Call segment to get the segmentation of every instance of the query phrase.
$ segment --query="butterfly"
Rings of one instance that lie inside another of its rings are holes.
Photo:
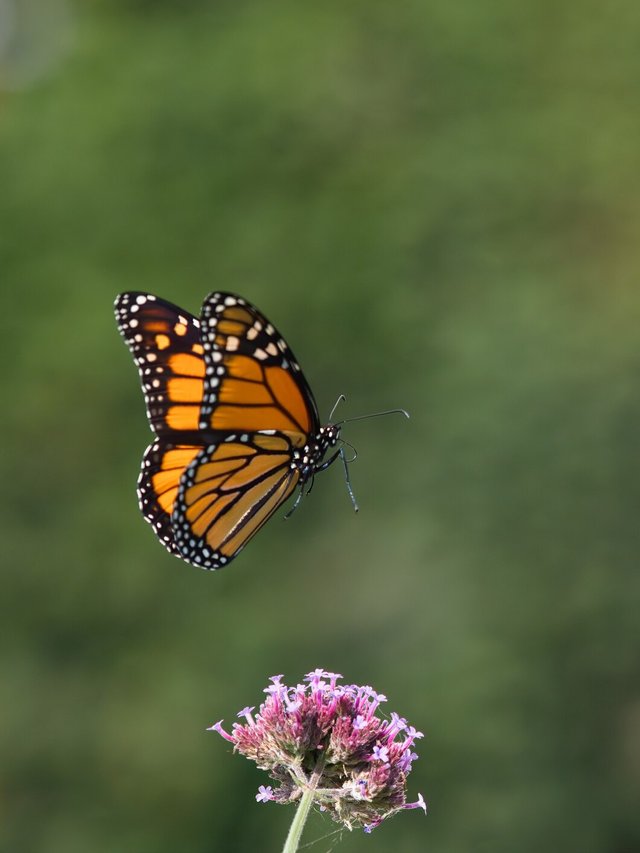
[[[144,453],[137,490],[141,510],[167,551],[198,567],[212,571],[226,566],[298,487],[299,493],[294,508],[317,474],[342,456],[348,489],[356,509],[340,432],[343,422],[321,426],[314,396],[295,357],[282,336],[258,309],[242,297],[227,292],[214,292],[205,299],[199,319],[173,304],[148,293],[127,292],[116,297],[115,310],[117,324],[139,370],[149,422],[156,437]]]

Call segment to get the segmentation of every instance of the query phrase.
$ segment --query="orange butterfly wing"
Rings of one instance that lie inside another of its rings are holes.
[[[115,302],[115,312],[118,328],[132,354],[139,371],[150,426],[158,436],[145,452],[137,485],[138,500],[141,511],[164,546],[173,554],[182,556],[174,541],[171,516],[181,476],[202,448],[196,441],[204,389],[205,365],[199,320],[177,306],[148,293],[128,292],[120,295]]]
[[[224,431],[252,432],[269,429],[295,434],[294,443],[299,446],[319,430],[319,419],[314,398],[294,355],[283,338],[269,321],[252,305],[240,297],[227,293],[215,292],[205,300],[201,314],[203,342],[207,372],[200,428]]]
[[[299,480],[298,470],[291,462],[293,445],[286,434],[276,432],[269,435],[257,433],[240,440],[233,435],[220,443],[204,448],[188,467],[181,480],[171,519],[175,542],[185,560],[207,569],[220,568],[232,560],[283,502],[291,495]]]
[[[187,468],[202,450],[202,446],[171,444],[161,438],[157,438],[145,451],[137,486],[138,502],[144,517],[150,524],[162,544],[174,555],[182,557],[181,551],[175,541],[172,514],[179,489],[181,479]]]
[[[139,507],[166,549],[201,568],[216,569],[228,563],[291,494],[301,478],[293,456],[320,428],[314,397],[290,348],[269,321],[252,304],[234,294],[215,292],[205,300],[200,321],[177,306],[149,294],[129,292],[118,297],[115,310],[119,329],[133,355],[140,374],[150,425],[159,437],[145,451],[138,486]]]
[[[201,406],[204,394],[206,365],[201,341],[199,320],[176,306],[149,294],[130,292],[119,295],[115,305],[115,312],[119,330],[131,352],[138,368],[151,427],[158,434],[198,430]]]

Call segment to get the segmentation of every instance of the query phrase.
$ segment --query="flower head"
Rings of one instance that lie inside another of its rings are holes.
[[[256,799],[260,801],[293,802],[310,790],[317,805],[349,829],[360,825],[369,833],[385,819],[403,809],[421,808],[426,812],[426,805],[421,795],[412,803],[406,802],[406,779],[417,756],[410,747],[423,735],[394,712],[388,721],[375,713],[387,697],[368,686],[338,685],[341,675],[317,669],[305,677],[304,683],[289,687],[281,681],[282,676],[274,676],[265,691],[267,697],[254,715],[254,707],[247,706],[237,715],[247,721],[243,724],[235,722],[230,733],[223,728],[221,721],[210,728],[232,743],[235,749],[268,772],[279,785],[275,790],[261,785]]]

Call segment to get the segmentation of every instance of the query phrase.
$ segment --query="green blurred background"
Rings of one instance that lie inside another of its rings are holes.
[[[426,733],[408,789],[429,799],[430,816],[407,812],[367,837],[359,832],[331,835],[309,850],[537,853],[542,849],[588,853],[631,853],[640,849],[640,584],[638,578],[640,482],[640,24],[636,0],[527,2],[326,0],[322,3],[182,0],[0,0],[0,255],[3,370],[1,731],[0,849],[15,853],[199,853],[280,849],[293,810],[254,802],[255,790],[268,779],[204,727],[260,700],[268,676],[282,671],[293,682],[318,665],[387,693],[389,705]],[[215,288],[235,290],[258,304],[280,328],[299,357],[325,416],[339,393],[347,394],[344,416],[401,404],[413,417],[354,423],[344,433],[360,452],[351,474],[362,512],[353,514],[338,466],[329,470],[289,523],[275,518],[227,571],[203,573],[165,554],[137,510],[134,486],[148,431],[136,370],[116,331],[111,304],[120,290],[147,289],[197,313],[204,295]],[[317,816],[304,840],[332,833],[336,826]]]

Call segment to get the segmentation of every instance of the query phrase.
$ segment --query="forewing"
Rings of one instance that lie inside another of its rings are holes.
[[[204,395],[205,366],[199,320],[173,304],[147,293],[129,292],[119,295],[114,306],[118,328],[133,356],[139,371],[149,421],[152,429],[160,435],[180,431],[195,431],[199,428],[201,406]]]
[[[238,432],[253,432],[261,430],[275,430],[292,434],[292,439],[298,446],[317,433],[319,426],[317,408],[310,388],[292,351],[274,326],[249,302],[233,294],[214,292],[205,300],[201,314],[202,340],[206,365],[205,393],[199,428]]]
[[[232,436],[217,444],[206,447],[193,459],[180,481],[171,519],[174,541],[184,560],[206,569],[218,569],[229,563],[284,501],[290,496],[299,480],[298,470],[292,463],[293,446],[288,436],[276,433],[271,435],[256,434],[244,436],[244,441]]]

